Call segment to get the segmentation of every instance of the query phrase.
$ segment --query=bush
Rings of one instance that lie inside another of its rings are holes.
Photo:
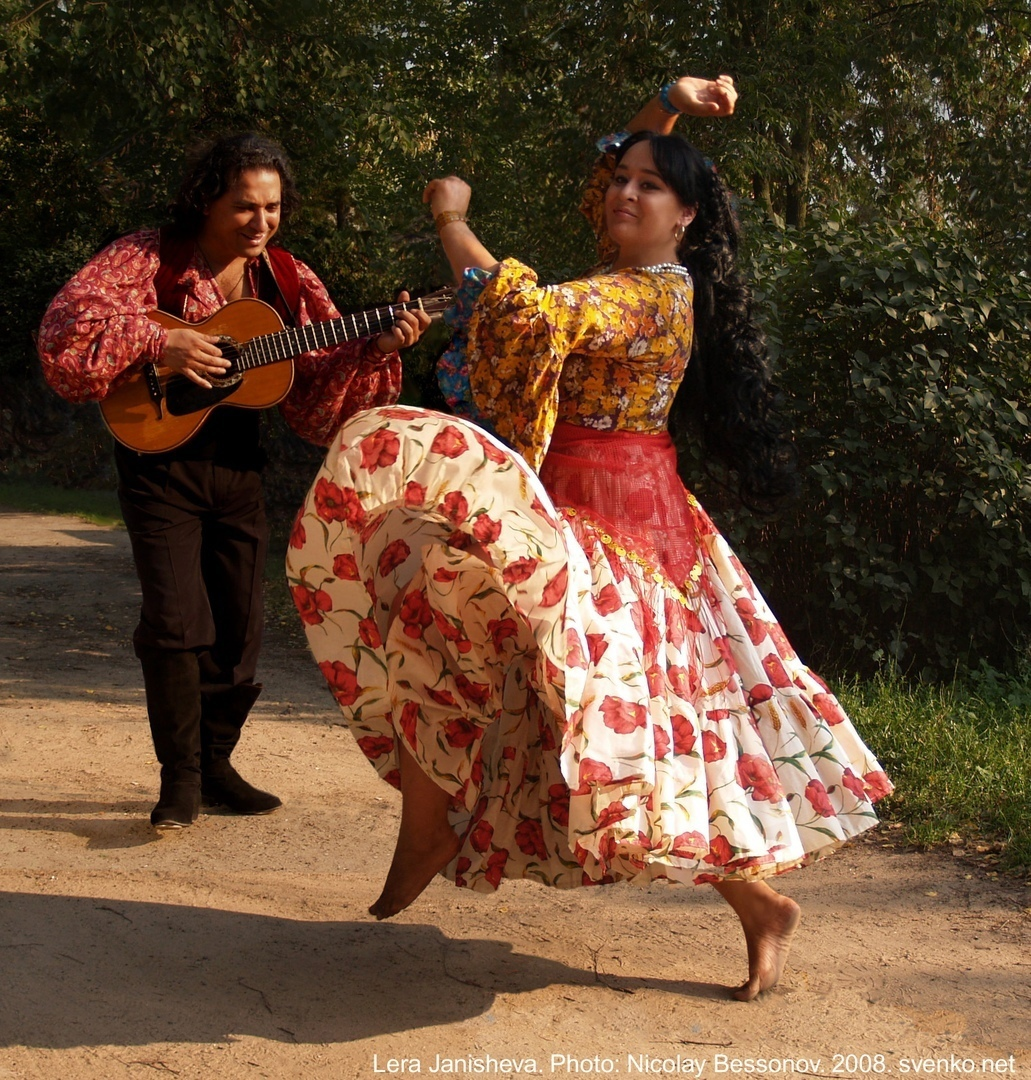
[[[1031,283],[1024,277],[984,264],[959,233],[921,222],[878,220],[856,227],[825,219],[805,235],[788,231],[765,240],[754,261],[781,383],[788,395],[804,476],[804,496],[780,521],[748,536],[746,544],[770,564],[770,599],[804,649],[835,665],[862,671],[888,659],[900,669],[934,677],[983,661],[1006,671],[1020,658],[1031,616],[1031,428],[1028,393],[1031,347]]]

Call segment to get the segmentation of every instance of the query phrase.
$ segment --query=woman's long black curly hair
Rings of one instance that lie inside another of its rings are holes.
[[[643,131],[630,136],[619,148],[617,161],[636,143],[648,141],[656,169],[685,206],[694,206],[697,212],[678,247],[679,260],[690,269],[694,283],[694,335],[691,361],[671,409],[669,428],[678,449],[684,476],[686,439],[692,431],[700,434],[705,454],[733,471],[738,495],[745,505],[767,511],[777,499],[796,492],[795,451],[782,433],[775,413],[779,394],[772,382],[766,342],[754,316],[751,290],[736,265],[740,231],[730,192],[705,158],[684,137]]]
[[[286,154],[278,144],[255,133],[249,132],[220,138],[201,145],[191,153],[180,191],[168,207],[174,233],[184,238],[196,238],[202,230],[208,207],[225,193],[243,173],[250,170],[278,172],[281,183],[281,227],[300,204],[300,197]]]

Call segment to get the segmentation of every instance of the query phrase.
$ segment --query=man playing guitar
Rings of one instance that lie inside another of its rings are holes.
[[[121,509],[130,535],[143,601],[133,644],[142,666],[150,726],[161,771],[160,795],[150,821],[159,830],[184,828],[196,819],[202,799],[241,814],[267,814],[282,805],[278,797],[248,784],[229,762],[244,722],[262,687],[254,681],[262,631],[262,585],[267,535],[257,408],[236,408],[230,401],[216,409],[190,439],[164,452],[138,453],[122,444],[115,447]],[[99,253],[60,290],[45,315],[37,342],[45,376],[56,393],[73,402],[100,401],[152,364],[207,390],[232,366],[219,349],[219,338],[186,325],[206,321],[231,301],[253,296],[269,303],[287,325],[301,326],[339,317],[325,287],[307,266],[270,242],[300,201],[285,154],[276,144],[251,133],[217,140],[194,158],[172,207],[172,225],[124,236]],[[298,355],[281,409],[290,426],[305,439],[324,446],[342,421],[363,408],[394,403],[401,387],[400,349],[414,344],[431,319],[419,308],[398,310],[393,326],[381,333]],[[157,307],[175,317],[166,326],[150,316]]]

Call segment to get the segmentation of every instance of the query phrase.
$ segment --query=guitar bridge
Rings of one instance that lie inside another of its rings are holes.
[[[164,395],[155,363],[151,362],[144,365],[143,376],[147,389],[157,409],[159,420],[163,418],[163,409]]]

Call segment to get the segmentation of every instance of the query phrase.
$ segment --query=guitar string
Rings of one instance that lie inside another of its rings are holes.
[[[356,321],[357,315],[361,315],[370,335],[373,331],[368,325],[370,315],[378,321],[378,332],[383,333],[394,321],[394,312],[398,309],[407,311],[416,306],[432,316],[438,314],[446,308],[448,301],[445,297],[431,300],[429,307],[425,303],[425,298],[396,303],[383,308],[345,315],[335,320],[328,320],[273,332],[250,339],[240,347],[238,367],[245,370],[298,355],[313,348],[328,347],[347,340],[346,327],[344,336],[330,341],[328,335],[330,328],[341,327],[350,318],[353,328],[353,338],[363,337]],[[280,341],[289,341],[291,350],[280,355],[275,344]],[[324,341],[321,347],[318,343],[317,336],[320,326]],[[265,356],[257,356],[251,361],[252,354],[265,349]]]

